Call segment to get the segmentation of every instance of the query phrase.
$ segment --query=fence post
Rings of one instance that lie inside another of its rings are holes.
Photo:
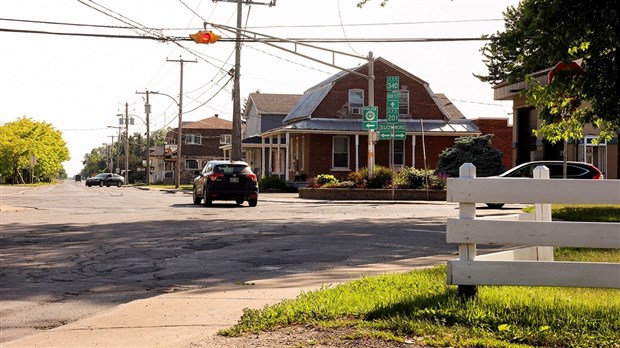
[[[459,219],[475,219],[476,215],[476,209],[475,202],[459,202]],[[476,244],[459,244],[459,261],[473,261],[476,256]],[[458,285],[458,296],[462,299],[467,300],[473,298],[477,293],[477,286],[473,285]],[[476,178],[476,167],[471,163],[464,163],[459,169],[459,178]]]
[[[551,204],[545,203],[535,203],[535,221],[552,221]],[[537,256],[537,261],[554,261],[553,247],[547,246],[536,246]],[[549,168],[545,166],[537,166],[533,172],[533,179],[550,179]]]

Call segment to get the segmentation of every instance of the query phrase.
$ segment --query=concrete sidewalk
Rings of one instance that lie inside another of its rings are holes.
[[[0,344],[1,348],[28,347],[213,347],[226,347],[219,338],[214,346],[217,330],[229,327],[237,323],[245,308],[257,309],[288,299],[293,299],[303,291],[307,292],[318,289],[324,285],[334,285],[356,279],[365,275],[374,275],[406,272],[416,268],[443,264],[454,255],[436,256],[394,261],[389,263],[374,264],[351,267],[342,267],[313,273],[297,274],[281,277],[247,282],[251,285],[228,285],[163,295],[147,299],[133,301],[116,307],[110,310],[88,318],[20,339]]]

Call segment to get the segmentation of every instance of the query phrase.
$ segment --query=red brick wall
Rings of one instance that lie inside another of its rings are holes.
[[[502,163],[505,168],[508,169],[512,167],[512,126],[508,126],[508,119],[489,119],[481,118],[473,121],[480,129],[483,135],[489,134],[493,134],[491,141],[491,145],[499,149],[504,155],[502,159]]]
[[[406,89],[410,91],[410,114],[408,118],[438,119],[443,120],[444,116],[422,83],[377,60],[374,67],[375,79],[374,86],[375,92],[374,105],[378,106],[379,114],[379,119],[385,119],[387,98],[386,81],[387,76],[399,76],[401,89]],[[350,74],[337,82],[313,113],[313,117],[318,118],[332,118],[337,116],[339,110],[346,110],[348,103],[348,93],[349,89],[364,89],[365,105],[369,105],[368,98],[368,79]],[[365,70],[360,72],[366,74]]]
[[[306,173],[308,178],[313,178],[320,174],[331,174],[340,179],[345,179],[350,172],[332,171],[332,144],[333,134],[322,135],[318,134],[306,136],[307,146],[305,175]],[[437,136],[425,136],[425,143],[427,166],[430,170],[436,168],[439,156],[446,148],[453,146],[455,137]],[[389,141],[378,141],[375,146],[375,164],[380,166],[389,167]],[[359,153],[359,169],[367,167],[368,161],[368,145],[366,136],[360,136],[358,149]],[[424,156],[421,136],[416,136],[415,159],[415,168],[424,168]],[[405,145],[405,165],[411,167],[412,165],[412,137],[408,135]],[[356,159],[355,152],[355,136],[349,136],[350,154],[349,168],[354,172]]]

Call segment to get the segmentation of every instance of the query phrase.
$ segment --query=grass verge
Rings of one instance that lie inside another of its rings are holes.
[[[620,347],[620,289],[602,289],[537,287],[480,286],[476,299],[464,302],[458,300],[455,286],[446,285],[445,265],[432,268],[413,271],[408,273],[368,277],[333,287],[326,287],[314,292],[303,293],[295,299],[257,310],[245,309],[240,321],[234,327],[220,331],[221,335],[232,336],[259,332],[296,324],[326,328],[331,327],[353,327],[363,336],[403,342],[412,339],[420,344],[441,347]],[[553,206],[553,217],[566,213],[572,220],[620,222],[619,206]],[[555,248],[555,260],[562,261],[620,262],[620,250]]]

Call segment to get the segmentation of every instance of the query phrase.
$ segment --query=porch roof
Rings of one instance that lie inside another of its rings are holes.
[[[267,137],[289,132],[298,133],[308,133],[323,134],[338,133],[361,134],[366,134],[368,130],[363,130],[362,119],[329,119],[325,118],[315,119],[309,119],[303,120],[274,129],[261,134],[261,137]],[[406,133],[421,134],[423,125],[424,131],[430,135],[444,135],[448,136],[461,135],[472,135],[481,134],[480,129],[474,124],[472,120],[465,119],[451,120],[447,121],[439,120],[403,119],[399,122],[405,124],[407,128]]]

